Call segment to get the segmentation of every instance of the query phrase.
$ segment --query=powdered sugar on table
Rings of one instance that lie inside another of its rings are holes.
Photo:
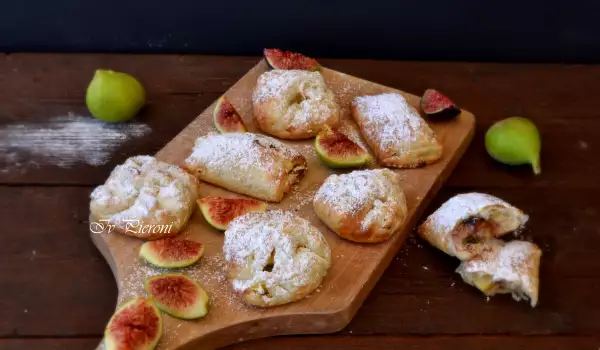
[[[150,127],[143,123],[135,122],[116,124],[110,124],[97,120],[92,117],[80,116],[70,114],[51,118],[47,121],[34,123],[22,123],[8,124],[0,128],[0,161],[5,162],[10,168],[22,163],[27,154],[36,156],[38,161],[43,161],[61,167],[70,167],[80,162],[95,166],[103,165],[108,162],[113,151],[129,139],[142,137],[151,131]]]

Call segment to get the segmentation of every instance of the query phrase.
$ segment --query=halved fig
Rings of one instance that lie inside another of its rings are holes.
[[[264,49],[263,53],[266,61],[270,68],[274,69],[289,70],[301,70],[316,71],[320,69],[318,62],[314,59],[298,53],[276,49]]]
[[[163,268],[177,268],[189,266],[197,262],[203,254],[204,250],[203,244],[189,239],[179,239],[167,238],[153,241],[149,241],[143,244],[140,249],[139,256],[151,264]]]
[[[197,200],[198,205],[204,217],[209,224],[216,229],[224,231],[226,230],[230,222],[237,217],[250,212],[264,212],[268,207],[266,203],[258,200],[242,198],[231,198],[211,196]]]
[[[205,290],[197,283],[193,280],[186,276],[181,274],[164,274],[148,278],[145,283],[145,287],[147,292],[152,298],[157,307],[172,316],[183,319],[194,319],[202,317],[208,313],[209,301],[209,297]]]
[[[315,143],[315,150],[320,159],[328,166],[334,168],[345,168],[362,166],[371,161],[372,158],[366,150],[342,133],[333,129],[326,125],[322,131],[316,136]]]
[[[422,96],[420,105],[423,112],[427,115],[431,117],[442,118],[452,118],[460,114],[461,110],[458,106],[447,97],[440,92],[436,90],[432,89],[427,89]]]
[[[161,337],[163,332],[162,317],[159,310],[149,299],[140,298],[136,298],[127,302],[123,305],[113,314],[106,327],[104,337],[105,350],[120,350],[124,349],[139,350],[151,350],[155,348]]]
[[[213,112],[213,119],[215,126],[219,132],[223,133],[238,132],[246,132],[247,129],[241,117],[234,107],[227,99],[224,95],[217,102],[216,106]]]

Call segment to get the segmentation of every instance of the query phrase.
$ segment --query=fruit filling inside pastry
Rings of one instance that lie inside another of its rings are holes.
[[[453,235],[453,239],[456,249],[459,250],[466,251],[477,254],[483,249],[483,243],[494,236],[494,230],[495,226],[494,222],[480,217],[471,217],[463,221],[454,228]]]

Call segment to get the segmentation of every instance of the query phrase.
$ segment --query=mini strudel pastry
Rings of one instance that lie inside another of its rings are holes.
[[[118,232],[143,239],[152,240],[175,235],[181,231],[187,222],[195,207],[195,202],[198,196],[198,181],[192,176],[179,167],[159,161],[152,156],[137,156],[127,159],[122,165],[118,165],[112,172],[104,184],[95,188],[91,194],[90,211],[94,221],[89,228],[97,234],[105,229],[109,231],[113,229]]]
[[[199,137],[196,141],[192,153],[185,161],[184,166],[201,180],[214,184],[234,192],[273,202],[281,201],[285,193],[289,192],[292,186],[300,180],[307,168],[306,159],[299,153],[275,139],[266,136],[249,133],[230,133],[226,134],[216,134]]]
[[[412,168],[436,162],[442,157],[442,147],[432,130],[414,108],[410,106],[404,97],[397,93],[386,93],[380,95],[356,97],[352,103],[352,114],[367,142],[374,152],[380,165],[401,168]]]
[[[536,306],[538,300],[539,286],[539,268],[542,251],[534,244],[526,241],[512,241],[505,243],[499,240],[494,240],[489,243],[490,250],[468,261],[463,261],[456,271],[465,282],[476,287],[486,295],[491,296],[496,294],[511,293],[515,300],[528,299],[532,307]]]
[[[373,170],[358,170],[345,174],[329,176],[317,192],[313,201],[314,210],[318,217],[332,230],[342,237],[355,242],[368,243],[374,243],[384,241],[391,237],[404,224],[407,214],[407,207],[404,193],[400,185],[400,175],[389,169],[377,169]]]
[[[486,243],[490,238],[498,237],[521,228],[529,218],[520,210],[495,196],[479,193],[465,193],[453,197],[427,218],[425,222],[418,228],[419,235],[433,245],[451,256],[455,256],[462,260],[467,260],[487,249]]]
[[[272,70],[264,73],[259,77],[253,95],[253,113],[255,121],[261,130],[271,135],[284,139],[304,139],[314,137],[323,129],[324,125],[334,126],[338,124],[340,116],[340,108],[335,99],[335,95],[327,86],[320,72],[314,72],[302,70]]]
[[[250,305],[268,307],[289,303],[302,299],[314,291],[321,283],[331,265],[331,251],[323,235],[307,220],[288,212],[275,210],[260,213],[256,212],[245,214],[233,220],[225,232],[223,250],[225,258],[228,263],[229,278],[235,291],[241,294],[245,302]]]

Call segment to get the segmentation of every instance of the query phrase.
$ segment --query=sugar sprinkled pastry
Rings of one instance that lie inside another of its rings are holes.
[[[498,198],[487,194],[477,193],[467,193],[454,196],[446,202],[437,210],[427,218],[423,224],[418,228],[418,234],[434,246],[448,254],[463,260],[468,260],[477,255],[488,248],[487,241],[492,238],[501,236],[505,234],[519,229],[527,222],[528,218],[521,210]]]
[[[198,181],[192,176],[179,167],[159,161],[152,156],[136,156],[128,159],[113,170],[104,184],[96,188],[91,194],[90,211],[93,218],[96,222],[96,227],[106,227],[114,225],[114,229],[118,232],[140,238],[151,240],[175,235],[183,229],[195,207],[195,201],[198,196]]]
[[[486,295],[491,296],[496,294],[511,293],[514,299],[518,301],[522,299],[529,300],[532,307],[537,305],[539,290],[539,269],[542,252],[536,245],[530,242],[516,240],[505,243],[499,240],[488,241],[489,250],[468,261],[463,261],[456,271],[465,282],[476,287]]]
[[[235,291],[241,294],[246,304],[263,307],[270,307],[300,300],[314,291],[321,283],[331,264],[331,251],[322,234],[308,221],[289,212],[277,210],[273,211],[248,213],[233,220],[225,232],[223,251],[229,270],[229,278]]]
[[[397,93],[385,93],[377,95],[356,97],[353,101],[351,108],[353,116],[367,142],[374,152],[379,163],[384,166],[403,168],[413,168],[436,162],[442,157],[442,146],[438,141],[433,131],[413,107],[409,105],[405,98]]]
[[[267,201],[278,202],[282,200],[284,195],[302,178],[307,168],[307,161],[301,154],[285,145],[279,141],[270,137],[251,133],[228,133],[226,134],[212,134],[198,138],[189,157],[185,160],[184,167],[200,179],[237,193],[243,194]]]
[[[284,139],[307,139],[315,136],[323,129],[324,125],[336,126],[339,122],[340,114],[340,108],[335,99],[333,92],[329,89],[320,73],[301,70],[272,70],[262,74],[258,79],[253,95],[253,114],[259,128],[266,133]]]
[[[374,170],[359,170],[340,175],[331,175],[327,178],[314,197],[313,206],[318,217],[332,230],[342,237],[355,242],[372,243],[384,241],[393,235],[403,224],[407,216],[407,207],[405,197],[400,184],[400,175],[389,169],[376,169]]]

